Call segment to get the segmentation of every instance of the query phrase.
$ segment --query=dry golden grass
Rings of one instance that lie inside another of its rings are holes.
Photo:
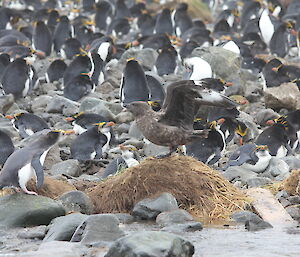
[[[188,210],[197,217],[210,223],[227,220],[233,212],[243,209],[248,200],[244,194],[225,179],[216,171],[196,160],[190,157],[182,156],[173,156],[164,159],[148,158],[141,162],[140,165],[127,169],[120,174],[109,178],[105,181],[101,182],[95,187],[87,190],[87,192],[94,204],[96,213],[125,212],[131,212],[135,204],[142,199],[150,197],[154,197],[164,192],[168,192],[175,196],[181,208]]]

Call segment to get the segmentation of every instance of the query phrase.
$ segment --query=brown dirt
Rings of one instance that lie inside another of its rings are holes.
[[[282,183],[282,189],[287,191],[290,195],[300,195],[300,170],[293,170],[288,178],[285,179]]]
[[[122,173],[109,178],[105,181],[101,182],[95,187],[86,191],[94,203],[96,213],[125,212],[130,212],[136,202],[148,197],[153,197],[164,192],[168,192],[174,195],[181,207],[189,211],[196,216],[211,223],[223,220],[227,220],[230,214],[238,210],[242,210],[248,200],[245,195],[215,171],[202,163],[190,157],[182,156],[174,156],[162,159],[148,158],[141,162],[138,166],[127,169]]]

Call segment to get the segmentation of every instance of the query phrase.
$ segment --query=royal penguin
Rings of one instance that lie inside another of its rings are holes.
[[[0,188],[6,187],[10,187],[21,188],[26,194],[37,195],[37,193],[33,191],[28,191],[26,184],[32,177],[36,177],[36,185],[38,189],[43,185],[44,181],[44,176],[43,165],[47,154],[49,150],[58,140],[61,133],[60,131],[47,129],[40,132],[41,134],[35,140],[31,142],[23,148],[15,151],[9,156],[2,169],[0,173]]]
[[[6,161],[9,156],[13,153],[15,148],[13,143],[9,135],[3,131],[1,129],[0,132],[0,165],[3,165]]]
[[[53,61],[48,68],[45,74],[45,78],[47,83],[52,83],[50,82],[58,81],[63,78],[65,70],[66,70],[67,66],[65,62],[62,60],[58,59],[54,61]]]
[[[213,77],[213,74],[211,66],[208,62],[203,59],[199,57],[189,57],[191,58],[186,58],[184,61],[184,66],[186,70],[183,76],[183,79],[196,80],[200,80],[205,78],[209,78]]]
[[[32,45],[34,50],[38,50],[44,53],[45,56],[49,56],[51,54],[52,46],[52,39],[51,34],[46,24],[42,21],[39,21],[35,23],[33,32],[33,36],[32,41],[33,39],[33,43]]]
[[[172,19],[171,17],[171,13],[169,8],[165,8],[157,15],[156,22],[154,29],[154,33],[157,34],[162,34],[166,33],[169,35],[173,35],[174,30],[173,25]]]
[[[108,122],[111,120],[107,119],[101,115],[94,113],[80,112],[78,113],[73,115],[69,117],[65,118],[65,120],[72,123],[75,134],[82,134],[82,133],[87,131],[89,128],[94,127],[94,124],[102,122]]]
[[[159,76],[172,74],[175,72],[177,65],[177,52],[173,46],[169,46],[159,50],[159,54],[156,60],[155,67],[154,65],[154,70],[156,71]]]
[[[99,122],[101,123],[94,124],[94,126],[90,128],[85,132],[77,136],[75,140],[72,143],[70,147],[71,153],[72,158],[82,161],[86,161],[90,160],[99,159],[109,150],[109,145],[112,137],[111,132],[111,127],[115,124],[112,122]]]
[[[145,74],[140,64],[134,59],[128,59],[125,67],[123,73],[120,88],[120,96],[121,104],[124,108],[128,104],[134,101],[146,101],[150,100],[151,96],[150,90],[148,86]]]
[[[79,40],[75,38],[70,38],[65,41],[60,50],[60,54],[62,58],[67,59],[73,59],[73,57],[80,54],[81,52],[81,44]]]
[[[8,65],[3,74],[1,79],[2,89],[4,90],[5,94],[13,94],[15,98],[16,99],[24,97],[29,93],[31,89],[31,85],[34,74],[34,72],[32,69],[26,62],[23,58],[17,58],[12,62]]]
[[[18,132],[21,137],[22,138],[26,138],[30,136],[39,131],[41,131],[45,129],[49,129],[49,127],[46,121],[38,116],[34,114],[21,112],[16,114],[12,116],[10,115],[6,115],[6,118],[10,119],[13,125],[13,126]]]
[[[59,19],[59,21],[55,28],[53,35],[53,40],[54,50],[58,53],[60,50],[65,41],[69,38],[74,37],[74,30],[72,25],[71,25],[69,20],[67,16],[61,16]]]

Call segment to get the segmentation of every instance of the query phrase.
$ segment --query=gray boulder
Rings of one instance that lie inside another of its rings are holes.
[[[168,147],[164,146],[162,146],[156,145],[151,142],[147,140],[146,141],[143,148],[144,153],[147,157],[149,156],[153,156],[166,154],[170,151]]]
[[[45,237],[46,233],[47,226],[43,225],[41,226],[39,226],[30,228],[26,228],[22,231],[18,233],[17,237],[23,239],[43,239]]]
[[[232,219],[239,223],[241,223],[245,224],[245,228],[249,231],[256,231],[268,228],[272,228],[272,225],[269,223],[263,220],[257,215],[251,212],[247,211],[242,211],[234,213],[231,216]]]
[[[19,193],[15,193],[17,194],[8,195],[0,198],[0,226],[11,227],[24,227],[29,226],[48,225],[52,219],[56,218],[56,217],[65,215],[65,211],[61,203],[49,198],[41,196],[35,196]]]
[[[80,213],[74,213],[66,216],[60,217],[58,217],[51,221],[50,225],[48,227],[48,231],[43,241],[45,242],[54,241],[70,241],[74,233],[77,228],[87,217],[87,216]]]
[[[50,174],[53,175],[61,175],[63,174],[74,177],[79,177],[82,173],[80,165],[78,160],[70,159],[65,161],[64,161],[54,164],[50,170]]]
[[[124,236],[124,232],[119,228],[119,221],[117,217],[112,214],[99,214],[95,215],[91,215],[79,225],[72,237],[71,242],[80,242],[85,245],[94,246],[102,243],[103,244],[116,240],[123,236]]]
[[[71,191],[65,193],[59,197],[59,199],[62,203],[67,213],[72,212],[79,212],[85,214],[92,214],[94,209],[94,208],[93,204],[91,200],[84,192],[78,191]]]
[[[194,253],[194,247],[192,243],[181,237],[166,232],[146,231],[144,232],[138,232],[128,236],[122,238],[116,241],[110,248],[108,252],[104,257],[138,257],[136,256],[151,257],[191,257]]]
[[[133,216],[143,219],[154,219],[162,212],[170,211],[173,210],[178,209],[178,206],[177,201],[175,197],[169,193],[164,193],[153,199],[149,198],[145,199],[139,202],[135,205],[133,210],[132,212]]]
[[[105,118],[109,120],[114,120],[115,118],[115,116],[113,112],[109,109],[110,103],[100,99],[91,97],[85,97],[81,103],[79,110],[81,112],[92,112],[101,115]]]
[[[268,167],[266,170],[261,176],[267,176],[271,175],[275,180],[280,181],[288,177],[290,173],[289,172],[290,169],[287,163],[281,159],[280,159],[276,157],[272,157],[272,159],[271,159]]]
[[[272,182],[272,180],[268,178],[264,177],[255,177],[257,178],[252,178],[248,179],[246,183],[247,183],[248,187],[249,188],[256,187],[260,187],[265,185],[273,183]]]
[[[10,94],[6,95],[0,96],[0,113],[7,113],[7,112],[14,103],[14,98],[12,94]]]
[[[158,215],[156,219],[156,223],[163,227],[168,226],[174,224],[184,223],[194,221],[193,217],[186,211],[181,209],[177,209],[179,210],[167,211],[169,212],[163,212]]]
[[[281,84],[279,87],[275,87],[267,88],[264,92],[264,94],[265,104],[267,108],[271,108],[277,110],[284,108],[288,110],[295,110],[299,108],[300,106],[300,93],[298,88],[296,84],[294,83],[283,83],[285,84]]]
[[[298,204],[298,206],[292,205],[294,206],[289,206],[285,208],[285,209],[291,217],[295,220],[299,221],[300,219],[300,208]]]
[[[281,158],[289,167],[290,170],[299,169],[300,169],[300,159],[294,156],[288,156]]]
[[[65,115],[66,116],[70,116],[78,112],[79,104],[64,97],[56,95],[48,103],[46,108],[46,112],[51,113],[60,113]]]
[[[125,213],[114,213],[115,217],[116,216],[120,223],[127,224],[129,224],[135,221],[135,219],[132,215]]]
[[[229,166],[226,171],[223,173],[222,174],[227,180],[231,182],[240,181],[244,184],[246,184],[248,180],[253,178],[257,177],[257,174],[255,172],[248,170],[250,169],[243,168],[240,166]]]

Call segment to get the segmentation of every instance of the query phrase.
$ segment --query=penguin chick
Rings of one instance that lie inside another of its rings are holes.
[[[79,135],[72,143],[70,148],[71,152],[72,158],[83,161],[97,159],[101,158],[103,154],[107,152],[109,148],[110,141],[112,136],[109,128],[115,124],[112,122],[101,122],[96,124],[91,128],[90,128],[85,132]]]
[[[4,131],[0,130],[0,164],[3,165],[6,161],[9,156],[13,153],[15,148],[14,147],[13,143],[9,135],[7,135]]]
[[[18,150],[14,152],[9,156],[2,169],[0,175],[0,190],[4,187],[20,187],[25,193],[30,194],[37,195],[37,193],[32,191],[28,191],[26,187],[27,182],[33,177],[37,178],[36,179],[36,185],[38,189],[43,185],[44,179],[43,166],[45,159],[47,153],[52,146],[58,141],[61,131],[53,130],[49,130],[47,129],[42,131],[41,135],[35,140],[23,148]]]
[[[94,83],[93,83],[88,75],[83,75],[83,74],[77,76],[67,83],[64,88],[64,97],[65,97],[73,101],[77,101],[81,99],[83,97],[94,91],[95,87]]]
[[[26,138],[32,135],[37,132],[45,129],[49,129],[48,125],[43,119],[36,115],[29,113],[18,113],[14,115],[13,116],[9,115],[6,116],[6,118],[10,119],[14,127],[18,132],[21,138]]]
[[[99,123],[102,121],[109,122],[109,120],[105,118],[101,115],[93,113],[89,113],[81,112],[69,117],[68,116],[65,120],[69,122],[72,122],[73,128],[73,129],[75,132],[75,134],[81,134],[85,132],[90,128],[94,126],[95,123]]]

